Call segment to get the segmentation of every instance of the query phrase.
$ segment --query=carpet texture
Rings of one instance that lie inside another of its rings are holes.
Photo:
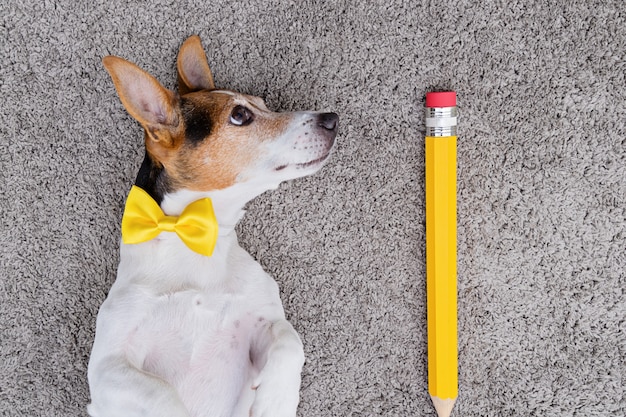
[[[0,389],[0,416],[84,416],[89,399],[86,372],[98,310],[116,275],[122,205],[142,160],[142,134],[137,123],[126,114],[100,61],[107,54],[121,55],[149,71],[170,88],[175,88],[175,55],[183,40],[195,33],[201,35],[218,86],[263,96],[272,110],[314,109],[338,112],[341,117],[337,149],[330,163],[317,175],[287,183],[253,201],[238,229],[241,243],[279,283],[287,315],[303,338],[306,354],[299,416],[434,416],[427,390],[426,359],[424,157],[424,96],[427,91],[452,88],[458,92],[460,113],[458,173],[459,367],[460,395],[453,416],[626,416],[626,86],[626,4],[622,0],[434,1],[421,0],[335,1],[233,1],[9,0],[0,7]]]

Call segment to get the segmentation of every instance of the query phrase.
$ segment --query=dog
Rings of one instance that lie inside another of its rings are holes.
[[[91,400],[86,410],[93,417],[292,417],[296,415],[304,356],[302,341],[285,316],[277,284],[238,243],[235,226],[242,217],[246,203],[267,190],[276,189],[281,182],[316,173],[329,158],[337,136],[338,116],[331,112],[270,112],[261,98],[216,88],[199,36],[192,36],[183,43],[177,57],[178,94],[162,86],[154,77],[123,58],[108,56],[102,60],[128,113],[140,123],[145,132],[145,157],[134,186],[144,199],[133,207],[141,209],[149,202],[162,212],[164,228],[140,242],[125,243],[123,217],[119,267],[116,279],[98,313],[95,339],[87,369]],[[213,219],[212,243],[196,242],[195,249],[170,226],[198,201],[205,205],[194,207],[197,217]],[[130,196],[125,210],[130,211]]]

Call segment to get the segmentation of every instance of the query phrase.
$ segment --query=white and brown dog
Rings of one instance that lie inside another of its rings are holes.
[[[145,130],[146,156],[135,185],[147,192],[166,216],[179,216],[189,204],[209,197],[220,229],[212,256],[204,256],[189,249],[175,233],[166,231],[144,243],[122,244],[117,278],[98,314],[95,340],[89,363],[88,374],[92,402],[87,409],[92,417],[191,417],[292,417],[296,414],[304,355],[300,338],[285,316],[276,283],[247,252],[239,246],[234,227],[241,217],[245,203],[267,190],[277,188],[281,182],[314,173],[320,169],[330,154],[337,133],[338,119],[337,114],[308,112],[278,113],[269,111],[262,99],[216,88],[199,37],[193,36],[182,45],[178,58],[179,94],[166,89],[151,75],[121,58],[110,56],[103,60],[124,106]]]

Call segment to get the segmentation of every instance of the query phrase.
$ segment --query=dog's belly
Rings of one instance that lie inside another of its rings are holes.
[[[268,324],[264,319],[253,313],[252,306],[239,304],[237,296],[225,295],[212,296],[195,290],[188,290],[158,297],[152,302],[147,315],[130,335],[127,345],[141,364],[143,370],[160,377],[175,387],[193,416],[232,416],[235,409],[241,407],[241,396],[251,390],[251,381],[258,371],[253,366],[250,353],[251,343],[255,334]]]

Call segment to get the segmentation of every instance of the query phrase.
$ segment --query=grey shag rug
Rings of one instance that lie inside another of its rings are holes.
[[[175,85],[175,56],[182,41],[192,34],[201,35],[218,86],[265,97],[270,108],[277,110],[314,109],[338,112],[341,118],[338,146],[330,163],[318,175],[286,184],[252,202],[238,230],[241,242],[279,282],[287,315],[303,338],[306,355],[299,416],[434,416],[427,390],[426,352],[424,158],[424,96],[427,91],[450,89],[458,91],[460,116],[458,165],[459,397],[453,416],[617,416],[626,414],[626,55],[626,3],[620,0],[452,1],[236,1],[6,0],[0,11],[0,416],[84,416],[89,399],[86,373],[97,311],[116,275],[122,205],[142,160],[142,133],[120,104],[100,58],[113,53],[139,64],[172,89]]]

